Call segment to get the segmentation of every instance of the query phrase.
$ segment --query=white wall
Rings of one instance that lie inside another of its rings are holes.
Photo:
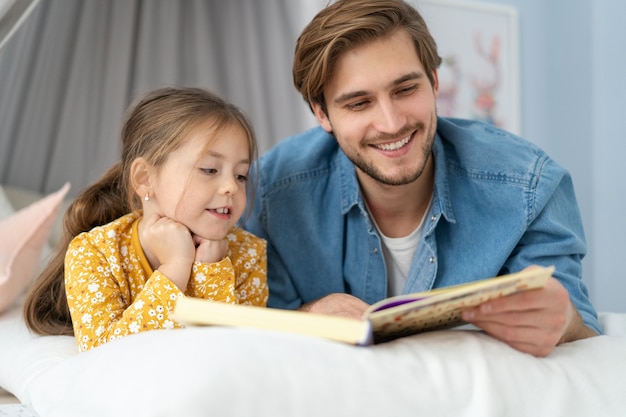
[[[617,0],[484,0],[484,2],[511,5],[517,8],[520,22],[522,117],[522,135],[543,147],[556,160],[570,170],[574,179],[588,242],[588,254],[584,262],[585,280],[589,286],[592,300],[599,311],[626,312],[626,148],[626,135],[623,130],[626,120],[626,27],[623,21],[626,11],[626,2]]]
[[[626,3],[621,0],[595,0],[592,12],[592,76],[593,91],[591,96],[593,125],[591,162],[593,167],[592,188],[590,195],[594,202],[591,215],[592,221],[589,234],[594,246],[593,272],[597,278],[601,278],[593,287],[599,304],[609,310],[626,311],[626,129],[626,56],[626,27],[622,18],[626,15]]]

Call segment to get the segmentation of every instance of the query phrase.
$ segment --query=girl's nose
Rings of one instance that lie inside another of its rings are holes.
[[[238,189],[238,185],[236,181],[232,176],[229,176],[223,181],[222,186],[222,193],[229,196],[235,195]]]

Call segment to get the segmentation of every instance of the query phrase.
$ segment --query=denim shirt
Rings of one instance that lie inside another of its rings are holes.
[[[433,148],[435,179],[433,200],[425,221],[422,239],[413,258],[403,293],[418,292],[519,271],[531,264],[556,266],[554,276],[564,285],[587,326],[600,333],[596,313],[588,298],[587,288],[581,279],[582,269],[581,261],[586,251],[584,233],[571,178],[568,172],[531,143],[490,125],[470,120],[439,118]],[[268,282],[270,292],[268,306],[291,309],[334,292],[349,293],[371,304],[387,296],[387,276],[380,238],[366,208],[353,165],[339,147],[334,137],[318,127],[282,141],[259,159],[256,195],[251,215],[245,225],[246,229],[268,241]]]

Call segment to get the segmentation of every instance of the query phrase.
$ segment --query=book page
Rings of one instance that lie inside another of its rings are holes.
[[[340,316],[326,315],[299,311],[285,310],[247,305],[232,304],[188,297],[184,297],[179,299],[170,317],[185,326],[215,325],[257,328],[309,335],[356,345],[369,345],[372,340],[371,325],[369,321]]]
[[[539,267],[525,270],[521,272],[460,285],[436,290],[428,297],[428,293],[419,293],[412,295],[393,297],[371,306],[368,318],[372,322],[375,344],[396,338],[426,331],[443,329],[453,327],[463,323],[461,319],[461,313],[464,309],[482,304],[486,301],[519,292],[543,287],[554,270],[553,267],[546,268]]]

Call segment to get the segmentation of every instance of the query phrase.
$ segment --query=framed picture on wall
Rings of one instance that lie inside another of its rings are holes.
[[[468,0],[409,0],[418,9],[424,18],[438,46],[439,54],[443,60],[439,70],[439,97],[437,103],[438,115],[447,116],[483,120],[517,134],[521,136],[521,127],[519,65],[518,15],[515,7]]]

